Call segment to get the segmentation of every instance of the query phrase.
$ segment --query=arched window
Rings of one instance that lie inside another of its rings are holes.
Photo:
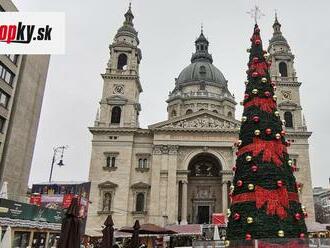
[[[285,126],[291,128],[293,127],[293,117],[291,112],[285,112],[284,114]]]
[[[190,109],[189,108],[186,112],[187,115],[192,113],[194,112]]]
[[[227,115],[228,117],[232,117],[233,115],[231,111],[229,111]]]
[[[175,110],[172,110],[171,115],[171,117],[176,117],[177,114]]]
[[[148,160],[147,159],[143,159],[143,168],[148,168],[148,163],[147,165]]]
[[[138,161],[138,166],[139,168],[143,168],[143,159],[140,158]]]
[[[200,65],[199,72],[199,73],[203,75],[206,74],[206,68],[203,64],[201,67]]]
[[[282,77],[286,77],[288,76],[287,71],[287,64],[284,62],[280,62],[279,65],[279,72],[281,76]]]
[[[145,197],[144,193],[138,193],[136,196],[136,211],[138,212],[142,212],[144,211]]]
[[[111,124],[118,124],[120,123],[121,115],[121,108],[117,106],[115,106],[114,108],[113,106],[111,117]]]
[[[117,69],[122,70],[123,70],[125,65],[127,65],[127,55],[122,53],[123,54],[120,54],[118,58]]]
[[[108,192],[104,193],[103,200],[103,202],[102,211],[106,211],[107,212],[111,211],[111,205],[112,197],[111,193]]]

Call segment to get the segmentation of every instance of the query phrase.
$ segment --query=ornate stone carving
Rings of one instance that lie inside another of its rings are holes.
[[[162,154],[168,154],[173,155],[178,154],[178,152],[179,146],[175,145],[154,145],[153,150],[153,154],[159,155]]]
[[[179,146],[175,145],[168,145],[168,152],[170,155],[174,155],[178,154],[178,152]]]
[[[228,121],[215,118],[208,116],[204,116],[206,117],[200,117],[195,119],[187,120],[183,120],[166,125],[162,128],[191,128],[210,129],[218,129],[216,128],[223,129],[236,129],[238,128],[238,124]]]

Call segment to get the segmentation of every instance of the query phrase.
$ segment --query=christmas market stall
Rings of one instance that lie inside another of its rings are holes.
[[[9,227],[10,227],[13,247],[55,247],[58,239],[61,228],[61,222],[64,211],[51,209],[5,199],[0,199],[0,226],[2,230],[2,236]]]

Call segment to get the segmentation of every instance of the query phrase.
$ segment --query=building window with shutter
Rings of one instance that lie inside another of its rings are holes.
[[[108,152],[104,153],[105,157],[105,165],[102,167],[106,170],[110,171],[115,170],[117,169],[118,161],[118,157],[119,153],[117,152],[113,152],[107,153]]]
[[[140,154],[136,154],[137,158],[137,165],[136,170],[140,172],[145,172],[149,171],[149,166],[151,154],[146,154],[142,153]]]

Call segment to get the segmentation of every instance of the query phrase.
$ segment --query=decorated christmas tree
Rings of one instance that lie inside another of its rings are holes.
[[[288,143],[285,139],[285,131],[277,108],[275,92],[276,87],[271,81],[269,70],[270,64],[267,60],[267,52],[263,50],[259,26],[256,23],[251,41],[252,45],[248,52],[250,53],[247,74],[246,89],[243,102],[244,108],[241,127],[237,147],[237,157],[236,164],[233,169],[235,174],[230,194],[231,198],[231,207],[228,213],[228,219],[227,240],[277,239],[284,240],[288,238],[303,239],[307,233],[305,222],[306,213],[299,201],[299,187],[293,174],[295,167],[287,152]]]

